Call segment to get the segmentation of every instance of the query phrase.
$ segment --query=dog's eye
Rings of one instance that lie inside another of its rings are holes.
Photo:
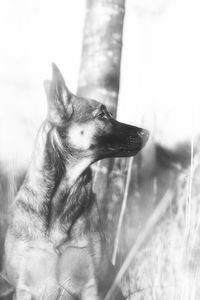
[[[97,115],[98,119],[103,120],[107,119],[108,117],[107,113],[105,111],[101,111],[98,115],[98,117]]]

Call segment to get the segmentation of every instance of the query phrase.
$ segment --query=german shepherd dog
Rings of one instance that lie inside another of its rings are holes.
[[[69,92],[62,75],[57,66],[53,63],[53,71],[52,80],[44,82],[48,103],[48,112],[47,117],[41,126],[37,135],[35,146],[30,165],[23,183],[11,208],[9,225],[5,245],[5,268],[7,276],[15,291],[15,299],[19,300],[60,299],[70,300],[74,299],[93,300],[103,299],[115,276],[112,265],[109,261],[105,244],[105,239],[100,227],[92,190],[92,180],[89,166],[94,162],[107,157],[126,157],[133,156],[144,146],[148,139],[148,131],[140,128],[124,124],[116,121],[102,104],[94,100],[78,97]],[[116,299],[124,299],[120,290]]]

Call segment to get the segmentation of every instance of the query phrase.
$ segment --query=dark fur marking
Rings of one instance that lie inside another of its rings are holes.
[[[71,189],[70,189],[66,202],[63,207],[64,211],[62,209],[63,213],[60,216],[60,222],[62,227],[64,231],[67,231],[67,234],[70,235],[70,233],[77,219],[86,211],[88,212],[93,202],[91,195],[92,189],[91,175],[91,171],[89,168],[88,170],[84,172],[82,176],[79,177],[77,181]]]
[[[26,200],[26,201],[22,199],[18,199],[16,202],[17,207],[18,207],[23,210],[27,212],[29,214],[33,214],[39,216],[41,218],[46,218],[48,214],[48,210],[46,205],[43,202],[43,205],[38,208],[40,209],[38,209],[31,203]]]

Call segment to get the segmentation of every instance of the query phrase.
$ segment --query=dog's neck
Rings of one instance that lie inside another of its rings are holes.
[[[79,162],[72,158],[68,159],[60,156],[59,151],[56,151],[55,147],[59,147],[59,140],[49,123],[44,123],[39,131],[36,141],[35,149],[33,154],[31,163],[21,190],[22,193],[19,192],[19,197],[27,198],[30,205],[39,212],[45,206],[45,210],[48,210],[48,218],[57,217],[63,215],[64,209],[67,199],[73,193],[73,185],[78,189],[78,185],[82,185],[85,180],[88,181],[85,175],[82,179],[79,179],[84,171],[89,165],[89,161],[86,158]],[[67,214],[65,208],[65,216]],[[69,205],[66,206],[71,209]]]

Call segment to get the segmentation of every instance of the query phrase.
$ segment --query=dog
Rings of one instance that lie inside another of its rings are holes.
[[[90,168],[91,164],[101,159],[111,157],[128,157],[136,155],[146,144],[149,134],[147,130],[118,122],[113,118],[104,105],[95,100],[78,97],[72,94],[66,86],[63,76],[56,65],[52,64],[53,74],[51,80],[44,82],[48,104],[48,111],[47,116],[40,128],[37,135],[31,162],[23,183],[10,209],[10,219],[5,244],[5,270],[10,283],[14,287],[16,300],[49,299],[76,299],[99,300],[104,298],[115,276],[114,268],[110,262],[107,255],[105,238],[101,229],[97,210],[95,204],[95,196],[92,191],[92,180]],[[117,299],[124,299],[119,288]]]

